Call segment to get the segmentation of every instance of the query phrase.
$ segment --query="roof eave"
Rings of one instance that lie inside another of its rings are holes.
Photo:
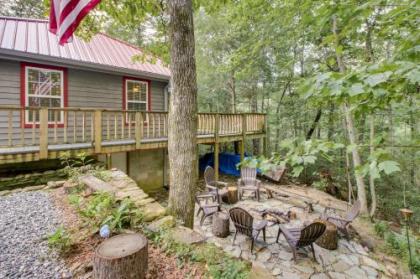
[[[116,74],[133,76],[153,79],[163,81],[170,81],[170,76],[143,71],[135,70],[107,65],[100,64],[88,62],[78,61],[57,57],[33,53],[22,52],[8,49],[0,48],[0,58],[8,60],[21,61],[24,59],[28,62],[37,62],[54,63],[58,66],[62,66],[72,68],[87,70],[112,74]]]

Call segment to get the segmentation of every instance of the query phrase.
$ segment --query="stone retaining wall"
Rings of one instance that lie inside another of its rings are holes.
[[[0,191],[5,190],[11,190],[28,186],[46,184],[50,181],[57,181],[62,180],[66,178],[66,173],[62,168],[57,170],[50,170],[42,172],[37,172],[24,174],[20,174],[12,177],[6,177],[0,178]]]

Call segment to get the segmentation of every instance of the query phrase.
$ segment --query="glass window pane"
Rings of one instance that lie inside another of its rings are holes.
[[[51,95],[55,96],[59,96],[62,94],[61,81],[62,76],[60,72],[52,71],[45,69],[28,69],[28,94],[34,95],[51,96]]]
[[[128,110],[141,111],[145,111],[146,109],[146,104],[144,103],[134,103],[128,102]]]

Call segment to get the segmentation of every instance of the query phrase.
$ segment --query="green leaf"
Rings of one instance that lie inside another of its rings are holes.
[[[392,74],[392,72],[390,71],[386,71],[388,72],[373,74],[368,76],[365,80],[365,81],[369,86],[373,87],[379,84],[388,80],[388,79]]]
[[[364,93],[365,91],[363,87],[363,84],[360,83],[356,83],[352,85],[349,90],[349,95],[352,96],[358,95]]]
[[[304,167],[302,166],[297,166],[293,168],[292,172],[292,176],[294,177],[298,177],[304,169]]]
[[[386,175],[392,174],[392,173],[400,171],[400,168],[398,162],[392,161],[384,161],[380,163],[379,162],[378,168],[380,171],[384,171]]]

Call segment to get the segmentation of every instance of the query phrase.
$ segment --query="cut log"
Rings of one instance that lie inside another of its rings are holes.
[[[326,225],[326,229],[322,236],[317,239],[315,243],[319,246],[326,249],[330,250],[334,250],[337,249],[338,242],[337,227],[332,223],[327,221],[321,220],[316,220],[317,222],[321,222],[325,224]]]
[[[213,224],[212,231],[215,236],[219,237],[224,238],[228,236],[230,232],[229,229],[229,215],[223,212],[217,212],[212,216]]]
[[[95,279],[113,279],[117,278],[124,279],[142,279],[146,277],[148,264],[148,242],[145,236],[138,234],[121,234],[106,240],[97,247],[93,262],[93,274]]]
[[[81,178],[81,182],[94,191],[100,191],[104,192],[113,193],[114,192],[114,188],[110,184],[103,181],[104,180],[99,179],[92,175],[86,175]]]

